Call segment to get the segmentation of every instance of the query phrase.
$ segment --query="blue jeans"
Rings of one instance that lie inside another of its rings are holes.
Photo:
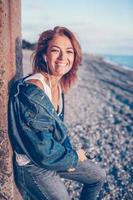
[[[87,161],[81,162],[78,163],[76,168],[75,171],[71,172],[58,172],[41,168],[37,166],[32,163],[30,163],[24,166],[18,166],[16,162],[15,166],[15,170],[16,184],[24,200],[69,200],[71,199],[61,178],[69,179],[83,183],[83,187],[80,196],[80,200],[95,200],[105,180],[105,171],[99,167],[100,166],[96,164],[88,159]]]

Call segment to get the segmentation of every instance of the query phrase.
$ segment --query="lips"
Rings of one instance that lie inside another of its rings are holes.
[[[56,66],[60,66],[63,67],[67,66],[67,63],[56,63]]]

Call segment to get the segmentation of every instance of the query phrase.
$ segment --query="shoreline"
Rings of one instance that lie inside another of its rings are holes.
[[[127,66],[129,65],[119,64],[114,61],[112,61],[108,59],[103,57],[103,61],[106,63],[108,63],[112,65],[114,65],[119,68],[120,67],[127,70],[132,71],[133,71],[133,67]]]

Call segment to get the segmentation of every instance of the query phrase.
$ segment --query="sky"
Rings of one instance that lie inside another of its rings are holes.
[[[64,26],[70,29],[75,34],[81,45],[83,52],[87,53],[100,54],[128,55],[133,55],[133,0],[39,0],[35,1],[31,0],[21,0],[22,8],[22,38],[30,42],[36,42],[42,32],[48,29],[52,29],[56,26]]]

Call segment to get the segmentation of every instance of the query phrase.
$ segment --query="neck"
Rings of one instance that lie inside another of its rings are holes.
[[[53,88],[57,87],[60,81],[61,77],[53,76],[55,75],[50,75],[46,73],[42,73],[45,78],[46,81],[49,86],[50,86],[50,83],[52,88]]]

